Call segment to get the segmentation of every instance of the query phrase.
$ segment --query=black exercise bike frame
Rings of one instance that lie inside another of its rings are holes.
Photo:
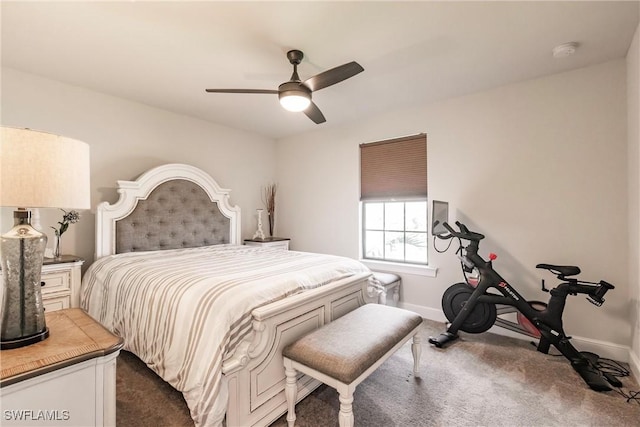
[[[604,303],[603,295],[614,286],[602,280],[598,283],[588,282],[564,276],[578,274],[581,269],[571,266],[559,266],[540,264],[536,267],[547,269],[564,282],[549,291],[551,296],[545,309],[539,310],[533,307],[502,277],[493,268],[491,260],[486,261],[478,254],[479,242],[484,238],[482,234],[470,231],[464,224],[455,221],[461,232],[455,231],[448,223],[442,223],[450,234],[437,237],[444,239],[459,238],[460,248],[464,248],[464,253],[460,253],[462,267],[464,272],[472,272],[475,267],[479,273],[479,280],[465,304],[450,324],[446,333],[437,338],[430,338],[430,342],[439,347],[457,338],[458,331],[478,303],[512,306],[525,316],[540,332],[541,336],[536,350],[546,354],[552,344],[567,358],[593,389],[602,389],[600,381],[588,376],[591,374],[581,372],[581,366],[592,365],[588,359],[571,344],[563,328],[562,317],[568,295],[586,294],[589,301],[598,306]],[[488,293],[489,288],[497,290],[501,295]],[[465,248],[462,243],[462,239],[470,242]],[[598,383],[594,387],[593,380]]]

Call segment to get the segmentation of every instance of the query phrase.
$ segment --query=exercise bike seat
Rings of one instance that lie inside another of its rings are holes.
[[[573,276],[579,274],[581,271],[579,267],[575,266],[564,266],[548,264],[537,264],[535,268],[545,269],[551,272],[561,278],[568,276]]]

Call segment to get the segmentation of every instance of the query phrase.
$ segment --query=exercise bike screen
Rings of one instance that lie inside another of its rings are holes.
[[[433,200],[432,207],[432,234],[433,236],[445,234],[449,231],[443,226],[443,223],[448,222],[448,202],[440,201]]]

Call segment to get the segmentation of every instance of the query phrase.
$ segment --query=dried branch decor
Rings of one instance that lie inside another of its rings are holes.
[[[275,200],[277,187],[278,186],[274,183],[268,185],[264,188],[263,195],[263,201],[266,207],[268,219],[269,227],[269,233],[270,237],[273,237],[274,228],[275,212]]]

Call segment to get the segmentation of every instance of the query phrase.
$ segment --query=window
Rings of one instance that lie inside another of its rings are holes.
[[[427,213],[426,134],[420,134],[414,136],[365,144],[361,144],[361,196],[362,218],[362,258],[368,259],[427,265],[428,229]]]
[[[393,201],[391,202],[363,202],[363,257],[367,259],[385,260],[390,261],[423,264],[427,264],[427,201]]]

